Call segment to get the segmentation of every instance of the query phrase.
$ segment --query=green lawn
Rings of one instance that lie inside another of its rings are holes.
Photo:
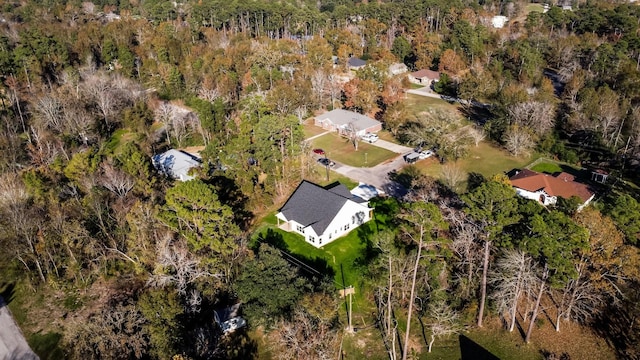
[[[541,162],[532,167],[531,170],[538,172],[542,172],[550,174],[553,174],[558,172],[562,172],[563,170],[560,165],[556,164],[558,163],[553,163]]]
[[[320,127],[313,125],[313,119],[307,121],[302,125],[303,127],[304,138],[306,139],[311,137],[322,133],[328,130],[326,130]]]
[[[333,160],[350,166],[361,167],[372,167],[397,156],[397,154],[382,148],[360,141],[358,145],[358,151],[356,151],[350,140],[342,137],[335,133],[329,133],[312,140],[312,147],[324,149],[327,157]]]
[[[458,160],[455,164],[459,166],[467,173],[475,172],[481,174],[487,178],[499,173],[503,173],[515,168],[521,168],[535,159],[540,156],[536,154],[528,157],[513,157],[507,152],[487,142],[482,142],[476,147],[472,145],[469,149],[470,153],[466,158]],[[422,170],[427,174],[436,178],[441,178],[442,165],[433,161],[416,162],[416,166]]]
[[[455,112],[459,112],[460,105],[452,104],[448,102],[441,99],[434,98],[428,97],[412,94],[407,94],[405,102],[406,107],[411,113],[416,114],[426,111],[435,107],[437,108],[441,108],[445,110],[450,110]]]
[[[541,4],[531,3],[533,4],[528,4],[526,7],[526,12],[527,14],[534,11],[539,12],[543,12],[543,5]]]

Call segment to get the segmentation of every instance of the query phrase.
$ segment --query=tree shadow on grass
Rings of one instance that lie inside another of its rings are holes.
[[[260,234],[257,242],[252,245],[252,250],[257,251],[260,242],[267,243],[280,251],[286,261],[299,268],[301,274],[309,279],[312,283],[316,284],[323,279],[328,278],[332,279],[335,275],[335,270],[326,260],[321,258],[308,256],[296,253],[290,250],[282,235],[278,232],[272,229],[267,229],[266,233]]]
[[[3,283],[1,284],[0,285],[0,308],[11,303],[13,301],[15,294],[15,283]]]
[[[471,339],[461,334],[459,336],[459,340],[461,356],[461,360],[501,360],[496,356],[489,351]]]

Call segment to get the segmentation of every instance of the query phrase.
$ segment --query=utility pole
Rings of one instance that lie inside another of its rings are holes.
[[[355,289],[352,285],[339,290],[339,293],[340,297],[344,297],[349,296],[349,302],[347,307],[348,325],[346,331],[350,333],[354,332],[353,331],[352,320],[352,296],[355,292]]]

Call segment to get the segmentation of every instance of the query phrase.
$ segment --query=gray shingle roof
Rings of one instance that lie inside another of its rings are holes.
[[[357,129],[366,129],[380,124],[380,122],[369,117],[355,112],[349,111],[342,109],[335,109],[323,114],[316,117],[316,119],[320,121],[328,119],[334,124],[340,126],[346,125],[352,122]]]
[[[348,190],[344,184],[334,183],[325,188],[305,180],[300,184],[280,210],[288,222],[292,220],[304,226],[311,226],[317,235],[322,235],[328,226],[345,204],[347,200],[355,200],[354,196]]]
[[[351,67],[360,67],[366,65],[366,61],[356,57],[350,57],[348,61],[348,65]]]

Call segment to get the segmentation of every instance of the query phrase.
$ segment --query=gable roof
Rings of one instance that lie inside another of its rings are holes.
[[[351,67],[360,67],[366,65],[366,61],[356,57],[350,57],[348,61],[348,65]]]
[[[160,171],[177,179],[183,180],[183,181],[192,179],[194,176],[188,175],[189,169],[200,166],[201,162],[200,158],[198,156],[180,150],[172,149],[160,154],[154,155],[152,160],[155,167]]]
[[[424,77],[431,79],[438,79],[440,78],[440,74],[439,72],[427,69],[422,69],[412,73],[410,74],[415,78],[426,78]]]
[[[345,185],[336,182],[325,187],[304,180],[299,185],[279,211],[281,212],[288,221],[292,220],[304,226],[311,226],[317,235],[322,235],[326,229],[347,201],[352,200],[357,200],[356,197],[349,192]]]
[[[562,197],[567,199],[573,196],[577,196],[584,202],[588,201],[594,194],[587,185],[574,181],[575,177],[569,173],[562,172],[553,176],[548,174],[540,173],[526,169],[518,172],[510,178],[512,186],[532,192],[542,190],[549,195]]]
[[[356,128],[362,130],[375,126],[379,125],[380,122],[369,117],[355,112],[349,111],[342,109],[335,109],[323,114],[316,117],[316,120],[321,121],[326,119],[330,120],[334,124],[340,126],[348,125],[349,123],[353,123]]]

